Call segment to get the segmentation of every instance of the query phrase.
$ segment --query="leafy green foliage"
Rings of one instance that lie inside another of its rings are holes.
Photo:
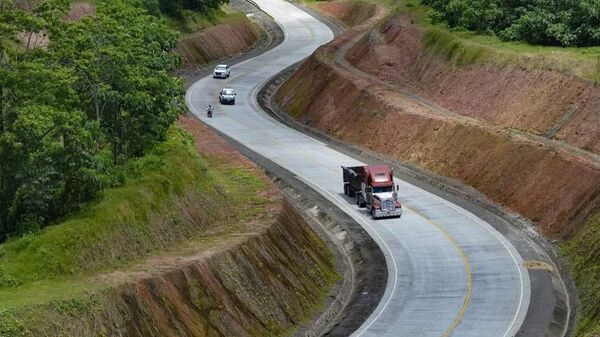
[[[185,11],[192,11],[197,12],[203,15],[208,15],[212,11],[218,9],[222,5],[228,3],[228,0],[152,0],[157,1],[158,5],[161,12],[172,17],[178,17],[182,16]],[[150,6],[155,6],[154,4],[150,4]]]
[[[25,335],[26,330],[23,326],[21,322],[17,319],[15,313],[11,311],[4,309],[0,309],[0,336],[7,337],[20,337]]]
[[[570,46],[589,46],[600,45],[600,0],[537,0],[533,1],[523,0],[422,0],[422,3],[435,9],[431,14],[433,21],[444,21],[451,27],[461,27],[481,33],[485,31],[491,34],[496,34],[505,40],[518,41],[525,41],[532,44]]]
[[[0,3],[0,242],[11,236],[39,230],[56,219],[78,209],[85,202],[93,199],[102,188],[121,182],[119,167],[131,158],[143,155],[146,149],[165,139],[167,131],[183,108],[181,82],[170,73],[179,66],[179,58],[172,53],[178,37],[163,21],[126,1],[96,0],[96,15],[72,23],[62,19],[69,6],[69,0],[47,0],[30,11],[17,10],[10,1]],[[41,48],[34,48],[30,42],[32,38],[45,39],[49,42]]]

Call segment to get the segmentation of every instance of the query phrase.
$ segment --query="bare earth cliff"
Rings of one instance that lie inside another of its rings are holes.
[[[557,239],[557,247],[564,256],[577,286],[579,298],[577,336],[596,337],[600,332],[600,211],[600,86],[576,71],[569,71],[560,63],[565,61],[549,53],[540,55],[508,53],[461,40],[443,29],[427,29],[402,11],[389,14],[379,8],[369,20],[349,22],[353,15],[351,1],[316,5],[327,14],[351,27],[329,44],[320,48],[278,89],[275,99],[279,106],[302,123],[358,148],[364,148],[409,167],[471,187],[490,201],[511,213],[517,213],[531,220],[546,237]]]
[[[356,27],[313,54],[278,92],[278,101],[294,116],[343,140],[424,168],[438,174],[459,180],[479,190],[491,199],[516,211],[539,223],[545,233],[558,236],[568,235],[592,212],[600,197],[600,163],[598,155],[600,138],[600,89],[595,85],[568,75],[548,71],[523,69],[486,63],[461,66],[454,63],[424,45],[426,41],[407,18],[393,17],[354,44],[352,40],[360,31]],[[336,64],[334,60],[348,50],[348,59]]]

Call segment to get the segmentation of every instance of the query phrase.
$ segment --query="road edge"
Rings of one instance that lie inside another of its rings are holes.
[[[370,235],[353,219],[323,196],[282,167],[252,151],[219,131],[207,125],[213,131],[230,143],[236,150],[254,162],[266,172],[280,188],[292,205],[297,208],[311,227],[328,246],[336,257],[336,269],[343,278],[330,291],[325,309],[307,323],[299,326],[293,337],[330,336],[347,336],[360,327],[377,307],[386,289],[388,274],[386,260],[380,247]],[[199,79],[209,75],[214,65],[226,61],[232,66],[252,58],[278,46],[284,39],[284,34],[279,25],[272,18],[251,0],[240,0],[257,9],[271,20],[272,24],[265,30],[264,21],[256,22],[270,43],[261,45],[257,43],[249,51],[205,64],[201,68],[181,76],[186,90]],[[310,14],[328,25],[335,35],[341,33],[342,29],[328,19],[313,10]],[[358,303],[362,310],[356,311],[350,316],[342,317],[347,314],[347,308],[351,303]],[[293,3],[297,7],[307,12],[312,10]],[[200,121],[196,116],[188,112],[188,114]]]
[[[562,337],[571,336],[575,328],[577,317],[577,295],[576,288],[564,259],[550,240],[546,238],[536,230],[534,224],[524,217],[492,201],[474,189],[454,180],[449,179],[424,170],[414,165],[400,162],[391,158],[354,145],[347,144],[293,118],[276,104],[274,97],[279,87],[292,75],[302,62],[298,62],[282,71],[265,83],[259,91],[258,100],[259,106],[273,117],[287,126],[325,143],[334,149],[355,158],[368,163],[385,163],[394,168],[394,172],[404,180],[446,200],[455,203],[488,222],[508,240],[513,241],[506,235],[508,231],[514,231],[530,242],[534,248],[539,247],[550,261],[556,272],[551,273],[554,298],[556,302],[553,312],[553,318],[543,336],[550,337]],[[527,311],[525,319],[521,327],[525,326],[532,311],[536,309],[531,304]],[[518,245],[513,244],[519,252]],[[505,224],[511,227],[506,229]]]

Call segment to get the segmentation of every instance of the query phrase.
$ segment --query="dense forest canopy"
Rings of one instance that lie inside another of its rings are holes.
[[[69,0],[47,0],[30,10],[17,9],[11,1],[0,0],[0,242],[12,236],[36,230],[77,209],[104,188],[122,183],[122,168],[129,158],[143,155],[149,147],[163,140],[168,129],[184,109],[182,81],[172,74],[181,62],[173,51],[179,35],[168,28],[160,17],[147,14],[146,1],[95,0],[96,14],[70,23],[64,17],[70,6]]]
[[[431,16],[434,21],[447,23],[451,27],[461,27],[481,33],[495,34],[504,40],[517,41],[525,41],[532,44],[567,46],[600,46],[600,0],[421,0],[423,4],[427,5],[433,8]]]

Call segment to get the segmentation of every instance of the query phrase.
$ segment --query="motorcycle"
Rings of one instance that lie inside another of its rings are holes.
[[[212,106],[208,106],[206,109],[207,113],[207,117],[210,118],[212,118],[213,113],[213,109],[214,110]]]

